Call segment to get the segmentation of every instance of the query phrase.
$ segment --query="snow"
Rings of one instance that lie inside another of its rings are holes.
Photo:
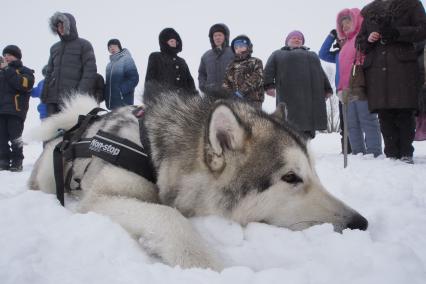
[[[94,213],[78,214],[60,206],[54,195],[28,190],[26,183],[34,163],[42,148],[41,144],[33,143],[25,146],[24,171],[20,173],[0,172],[1,189],[0,194],[0,280],[1,284],[22,283],[198,283],[344,283],[426,283],[426,186],[424,182],[424,174],[426,170],[426,142],[415,142],[415,165],[410,165],[381,156],[375,159],[371,156],[349,156],[349,167],[343,170],[343,159],[340,153],[340,136],[336,134],[318,134],[311,144],[316,160],[316,167],[323,184],[328,190],[364,215],[369,221],[368,231],[346,230],[341,234],[334,232],[331,225],[323,224],[298,232],[254,222],[245,227],[217,216],[200,217],[191,219],[192,224],[221,257],[226,267],[221,273],[197,268],[184,270],[167,266],[145,253],[138,244],[122,228],[105,217]]]

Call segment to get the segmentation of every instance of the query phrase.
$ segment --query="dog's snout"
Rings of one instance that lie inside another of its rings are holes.
[[[366,218],[365,218],[359,214],[354,215],[352,218],[349,222],[348,221],[347,228],[352,229],[366,230],[368,226],[368,222]]]

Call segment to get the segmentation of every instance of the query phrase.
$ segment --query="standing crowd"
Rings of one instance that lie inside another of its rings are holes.
[[[284,103],[287,109],[287,120],[308,139],[313,139],[317,130],[325,130],[327,126],[326,100],[334,93],[319,59],[336,64],[335,87],[340,100],[341,126],[346,124],[350,145],[348,150],[354,154],[371,154],[376,157],[382,154],[382,135],[384,143],[384,153],[387,157],[413,163],[413,140],[426,140],[426,107],[425,66],[426,16],[424,8],[419,0],[374,0],[361,10],[357,8],[345,9],[337,13],[335,26],[325,40],[318,55],[305,45],[305,35],[300,31],[292,31],[284,38],[283,47],[273,52],[263,66],[262,60],[252,56],[253,44],[248,35],[239,35],[230,42],[230,30],[225,24],[215,24],[208,30],[211,48],[202,55],[198,71],[198,87],[204,95],[222,92],[230,98],[245,101],[260,111],[266,94],[276,98],[276,104]],[[22,134],[31,96],[41,98],[37,108],[42,119],[59,112],[64,101],[75,92],[87,93],[111,110],[121,106],[134,104],[134,90],[139,82],[138,70],[129,50],[123,47],[118,39],[112,39],[107,42],[110,59],[105,72],[105,79],[97,70],[95,55],[91,43],[78,35],[75,17],[68,13],[56,12],[49,21],[51,31],[60,38],[51,48],[49,59],[42,72],[44,78],[34,88],[34,71],[22,65],[22,52],[17,45],[7,45],[2,52],[0,75],[0,170],[21,171],[23,158]],[[170,94],[186,96],[200,96],[185,60],[177,55],[182,51],[183,42],[178,32],[171,28],[164,28],[159,35],[160,51],[151,53],[148,60],[145,81],[145,87],[151,84],[174,91]],[[363,84],[355,87],[352,81],[357,65],[363,76]],[[146,91],[143,98],[144,102],[151,99]]]

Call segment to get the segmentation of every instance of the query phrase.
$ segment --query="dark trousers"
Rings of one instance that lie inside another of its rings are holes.
[[[409,109],[385,109],[379,110],[378,115],[382,134],[384,141],[384,152],[387,157],[399,159],[402,157],[413,157],[414,148],[412,144],[414,140],[415,132],[415,120],[414,111]]]
[[[0,163],[5,165],[9,164],[11,160],[14,161],[21,161],[24,159],[22,138],[21,138],[24,127],[24,120],[18,116],[1,114],[0,117]]]
[[[47,103],[46,105],[47,117],[50,117],[52,115],[60,112],[60,108],[58,104],[54,103]]]

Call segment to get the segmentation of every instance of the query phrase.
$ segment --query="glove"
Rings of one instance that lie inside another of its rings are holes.
[[[334,44],[332,45],[333,49],[336,49],[340,51],[341,47],[341,41],[340,41],[337,39],[336,39]]]
[[[386,27],[382,29],[381,32],[380,31],[382,41],[386,42],[386,43],[394,41],[398,38],[400,34],[398,30],[392,27]]]
[[[337,38],[338,37],[336,29],[334,29],[330,31],[330,35],[334,37],[335,38]]]

